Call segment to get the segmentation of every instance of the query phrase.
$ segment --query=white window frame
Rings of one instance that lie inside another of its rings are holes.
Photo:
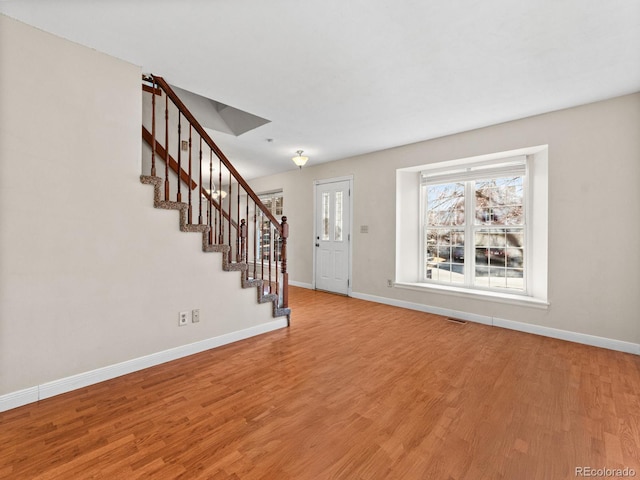
[[[474,299],[542,308],[547,308],[549,304],[547,295],[548,287],[548,145],[541,145],[502,152],[407,167],[396,170],[396,246],[394,287]],[[421,175],[424,170],[438,171],[451,170],[471,165],[494,164],[501,160],[521,155],[527,156],[526,187],[525,215],[527,224],[525,241],[527,246],[525,253],[526,271],[526,292],[487,290],[482,288],[423,282],[424,266],[422,249],[423,205],[421,197]]]
[[[475,162],[449,167],[443,167],[438,164],[434,165],[429,165],[421,171],[420,180],[420,253],[421,257],[420,268],[420,282],[473,289],[508,293],[518,295],[528,295],[527,287],[530,283],[528,276],[530,259],[528,246],[529,238],[528,206],[530,202],[529,197],[529,183],[528,166],[532,156],[520,155],[514,157],[500,158],[487,161]],[[493,228],[512,228],[507,225],[479,225],[475,223],[476,199],[474,182],[485,179],[509,177],[513,176],[523,176],[523,213],[524,223],[512,227],[523,230],[524,239],[523,278],[523,290],[485,286],[474,284],[475,274],[475,234],[477,230]],[[427,227],[425,223],[427,203],[424,192],[429,185],[447,184],[445,183],[463,183],[465,200],[465,224],[460,226],[443,227],[464,231],[465,244],[464,251],[464,284],[459,284],[426,278],[426,269],[427,259],[425,255],[424,232]]]

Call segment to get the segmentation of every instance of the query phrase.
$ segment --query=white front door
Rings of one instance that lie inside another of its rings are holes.
[[[315,288],[345,295],[349,293],[350,251],[350,234],[351,230],[350,215],[351,208],[350,189],[350,180],[320,182],[316,184],[316,204],[315,221],[316,225],[315,242]]]

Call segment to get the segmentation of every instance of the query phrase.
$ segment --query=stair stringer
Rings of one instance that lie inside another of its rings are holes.
[[[290,322],[290,316],[291,310],[287,308],[278,307],[278,295],[264,292],[264,281],[261,279],[247,279],[245,273],[249,265],[245,262],[230,262],[229,257],[230,245],[209,245],[208,240],[208,234],[211,227],[204,225],[194,225],[188,224],[188,209],[189,207],[187,203],[161,200],[161,191],[164,180],[161,177],[141,175],[140,178],[141,183],[154,186],[154,207],[160,209],[175,210],[179,211],[179,227],[181,232],[200,232],[202,235],[202,250],[207,253],[210,252],[218,252],[222,253],[222,267],[223,271],[236,271],[241,272],[241,284],[242,288],[256,288],[257,292],[257,302],[260,304],[272,302],[272,316],[275,317],[287,316],[287,326]]]

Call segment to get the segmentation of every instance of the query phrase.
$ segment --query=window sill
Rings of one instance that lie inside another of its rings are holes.
[[[489,291],[477,290],[465,288],[423,283],[399,282],[395,282],[393,287],[410,290],[436,293],[464,298],[481,300],[523,306],[542,309],[547,309],[550,305],[548,301],[538,298],[520,295]]]

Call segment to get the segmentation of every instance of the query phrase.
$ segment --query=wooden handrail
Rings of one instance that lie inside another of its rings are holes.
[[[222,162],[238,183],[243,188],[264,214],[271,222],[280,234],[282,233],[282,228],[280,224],[270,211],[268,211],[258,196],[251,188],[207,133],[172,89],[168,83],[161,77],[151,75],[155,81],[163,90],[189,122],[191,123],[200,136]]]

